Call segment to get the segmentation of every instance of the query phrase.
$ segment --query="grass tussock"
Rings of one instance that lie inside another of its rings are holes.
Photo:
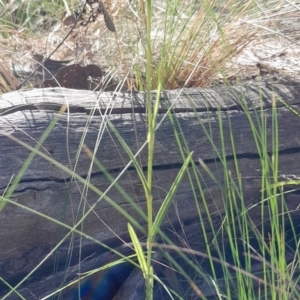
[[[34,63],[33,57],[35,52],[47,56],[61,44],[51,58],[63,60],[72,59],[72,62],[84,65],[93,63],[112,73],[119,80],[125,80],[127,89],[146,90],[147,51],[148,47],[147,36],[146,7],[142,2],[112,1],[107,1],[106,6],[116,27],[116,33],[107,30],[102,14],[98,16],[95,22],[90,23],[86,27],[77,25],[73,28],[64,24],[65,17],[81,9],[78,3],[64,3],[64,5],[45,2],[40,5],[31,2],[24,8],[25,3],[13,1],[11,5],[5,5],[0,25],[0,31],[2,42],[2,58],[6,60],[11,64],[30,66]],[[220,3],[214,0],[209,0],[201,4],[196,1],[168,1],[152,5],[151,28],[151,81],[152,89],[157,89],[159,80],[165,89],[171,89],[183,87],[201,87],[209,85],[217,78],[226,78],[227,74],[238,73],[236,66],[234,72],[230,64],[254,39],[259,39],[262,28],[270,26],[270,20],[264,16],[264,9],[260,12],[254,2],[229,1]],[[254,21],[261,19],[258,27]]]

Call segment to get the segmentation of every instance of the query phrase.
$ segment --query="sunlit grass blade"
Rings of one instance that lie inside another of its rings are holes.
[[[119,133],[115,128],[109,119],[107,119],[107,122],[109,126],[121,144],[123,148],[129,157],[135,168],[137,172],[142,184],[145,191],[148,189],[147,181],[144,175],[143,171],[138,163],[137,159],[135,157],[130,149],[124,140]]]
[[[152,230],[152,236],[155,237],[165,216],[177,190],[179,187],[181,181],[182,181],[183,177],[187,170],[190,164],[193,154],[193,152],[191,152],[186,159],[183,164],[171,187],[162,204],[159,210],[153,223]]]
[[[146,259],[144,253],[137,236],[132,226],[128,223],[128,229],[131,240],[134,247],[139,264],[140,267],[143,273],[145,279],[147,278],[149,271],[147,267]]]
[[[148,265],[147,261],[137,236],[132,226],[128,223],[128,229],[133,245],[135,249],[139,264],[142,272],[145,279],[146,285],[146,299],[152,299],[153,297],[153,267]],[[149,255],[148,251],[146,255]]]
[[[16,294],[19,298],[19,299],[26,300],[16,289],[7,282],[1,277],[0,278],[0,283],[1,281],[8,287],[9,287],[10,290]]]

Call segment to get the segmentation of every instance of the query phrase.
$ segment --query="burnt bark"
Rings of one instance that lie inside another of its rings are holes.
[[[249,120],[253,120],[257,131],[265,126],[267,151],[271,160],[273,152],[272,125],[274,118],[274,104],[276,100],[279,137],[278,143],[279,155],[279,166],[278,177],[281,182],[296,179],[300,176],[300,133],[299,118],[295,112],[300,110],[300,81],[287,78],[269,78],[263,81],[258,80],[244,82],[231,87],[223,85],[208,88],[168,91],[162,92],[157,122],[161,125],[157,128],[153,168],[154,172],[153,206],[156,213],[182,166],[184,160],[176,142],[174,127],[186,141],[185,149],[194,152],[193,160],[202,177],[203,194],[208,204],[208,211],[205,211],[200,192],[196,188],[196,197],[205,221],[210,214],[216,229],[222,224],[222,217],[227,205],[224,170],[224,162],[217,154],[224,146],[227,168],[234,183],[241,179],[243,205],[248,208],[261,201],[262,178],[260,156]],[[136,210],[133,203],[146,213],[146,204],[143,189],[133,165],[127,165],[130,160],[126,152],[107,123],[108,118],[134,154],[142,148],[138,155],[138,161],[146,173],[147,166],[147,148],[144,144],[147,138],[145,93],[103,93],[99,95],[89,91],[71,90],[55,88],[13,92],[0,96],[0,143],[1,147],[0,166],[0,194],[5,196],[8,187],[31,153],[15,139],[34,147],[52,122],[56,123],[41,146],[41,152],[89,181],[142,226],[137,230],[141,238],[145,235],[146,217]],[[0,237],[1,260],[0,276],[13,286],[38,265],[59,242],[63,243],[31,277],[31,282],[23,284],[22,294],[26,298],[33,294],[39,297],[48,294],[54,263],[59,280],[65,276],[66,261],[70,267],[77,265],[81,248],[81,260],[92,255],[100,255],[108,251],[105,246],[119,247],[122,243],[116,236],[128,239],[127,225],[128,220],[105,199],[100,199],[99,195],[43,157],[35,155],[10,198],[0,213],[1,226]],[[177,235],[169,233],[170,228],[189,237],[190,246],[200,251],[205,251],[205,245],[198,242],[203,234],[199,228],[199,218],[194,194],[196,179],[190,166],[190,178],[186,175],[181,183],[163,226],[175,243],[180,244]],[[126,170],[117,181],[134,203],[129,202],[115,187],[109,188],[111,183],[102,171],[92,162],[85,149],[90,149],[112,177],[117,178],[125,166]],[[89,236],[82,238],[79,233],[71,233],[64,239],[70,230],[34,212],[34,210],[72,227],[90,207],[96,203],[94,210],[77,229]],[[299,221],[299,198],[296,184],[285,197],[286,206]],[[261,223],[261,209],[258,205],[249,211],[249,216],[258,227]],[[214,234],[211,225],[207,220],[206,231],[212,240]],[[212,179],[202,166],[201,159],[217,180]],[[63,104],[67,106],[66,112],[58,113]],[[90,237],[101,242],[103,246],[99,246]],[[72,258],[67,250],[72,249]],[[170,108],[170,115],[166,116]]]

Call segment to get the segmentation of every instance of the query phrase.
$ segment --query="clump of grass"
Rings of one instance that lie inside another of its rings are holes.
[[[251,4],[247,3],[241,6],[233,5],[232,0],[220,5],[214,1],[205,1],[201,7],[197,1],[168,1],[163,4],[151,5],[151,34],[148,29],[150,24],[147,20],[147,7],[139,3],[135,6],[128,2],[106,3],[118,31],[114,35],[106,29],[102,17],[98,17],[97,22],[86,27],[78,26],[56,53],[56,57],[62,59],[73,58],[74,62],[95,63],[107,69],[116,69],[118,78],[126,78],[128,89],[146,90],[147,81],[146,76],[147,63],[151,58],[151,83],[152,89],[157,89],[158,79],[166,90],[182,87],[197,87],[209,85],[220,73],[224,75],[226,65],[250,43],[258,32],[258,28],[253,28],[249,25],[242,26],[237,22],[249,9]],[[61,25],[61,18],[63,14],[63,6],[45,1],[42,6],[29,2],[25,8],[26,3],[15,2],[15,17],[1,22],[17,28],[18,32],[26,30],[27,34],[15,41],[14,48],[20,52],[29,54],[33,51],[41,53],[50,53],[64,37],[70,28]],[[73,12],[79,10],[75,4],[66,5],[66,10]],[[41,14],[44,20],[49,20],[44,25],[40,23]],[[147,55],[149,42],[151,47],[151,53]],[[149,33],[151,39],[146,38]],[[81,50],[77,50],[80,43]],[[13,60],[18,60],[17,55]]]
[[[151,29],[151,82],[153,90],[157,88],[158,79],[166,90],[183,87],[200,87],[207,86],[220,76],[224,78],[229,74],[233,73],[239,78],[239,67],[231,64],[231,60],[237,57],[249,43],[260,38],[260,33],[264,30],[274,35],[276,34],[273,24],[266,14],[276,15],[276,6],[281,4],[275,1],[271,3],[263,3],[258,6],[252,1],[245,2],[235,1],[220,2],[215,0],[206,0],[202,2],[185,0],[187,1],[167,1],[163,3],[152,2]],[[146,77],[146,63],[150,59],[147,55],[147,20],[146,15],[148,7],[141,2],[111,1],[105,1],[117,29],[115,35],[107,30],[102,16],[98,16],[97,21],[87,27],[78,26],[57,51],[53,58],[62,59],[68,59],[85,64],[94,63],[113,72],[118,79],[126,79],[128,89],[146,90],[147,82]],[[5,29],[9,26],[17,30],[18,34],[13,43],[7,44],[6,50],[19,53],[13,57],[14,63],[24,64],[24,60],[29,58],[33,51],[45,54],[51,53],[66,35],[70,28],[62,25],[63,14],[78,11],[78,2],[55,3],[48,1],[38,4],[31,1],[25,2],[14,1],[9,5],[5,5],[0,23],[0,32],[5,39],[10,38],[14,33]],[[287,18],[294,12],[283,6],[283,15]],[[276,24],[285,20],[277,19]],[[21,37],[20,32],[26,33]]]

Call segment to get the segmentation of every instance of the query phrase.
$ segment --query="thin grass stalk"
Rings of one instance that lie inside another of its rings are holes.
[[[179,172],[174,181],[164,200],[159,210],[153,223],[153,227],[151,231],[154,238],[156,234],[157,234],[161,224],[167,212],[173,198],[182,180],[184,175],[188,168],[192,158],[193,152],[191,152],[187,157]]]
[[[133,164],[142,183],[145,191],[145,194],[148,190],[148,185],[147,180],[144,175],[143,171],[135,157],[128,146],[119,133],[108,118],[107,117],[107,122],[109,126],[118,139],[120,143],[121,143],[123,148],[131,159],[131,163]]]
[[[256,120],[253,120],[249,110],[247,106],[247,102],[243,99],[244,100],[239,102],[242,107],[246,117],[248,118],[250,128],[253,135],[253,138],[260,161],[262,172],[262,183],[261,181],[262,189],[260,205],[261,209],[260,212],[261,218],[261,222],[263,225],[265,218],[265,205],[264,205],[267,195],[271,195],[265,190],[270,187],[269,176],[269,161],[268,150],[266,149],[267,145],[266,131],[267,131],[266,127],[263,104],[261,105],[258,113],[254,112],[256,116]],[[256,232],[257,239],[261,242],[261,246],[262,258],[269,252],[268,245],[264,242],[265,230],[264,226],[262,226],[261,233]],[[270,281],[267,275],[268,272],[266,264],[264,262],[262,271],[264,283]],[[268,299],[267,290],[265,287],[263,290],[259,289],[259,293],[262,298]],[[259,93],[261,103],[263,103],[262,99],[262,95],[263,94]],[[253,228],[256,228],[255,224],[253,224]]]
[[[155,134],[156,116],[157,116],[160,94],[162,87],[160,76],[158,73],[158,85],[155,103],[152,109],[151,94],[152,82],[151,78],[152,76],[151,72],[152,66],[151,32],[152,28],[151,24],[152,18],[152,0],[147,0],[147,25],[146,29],[147,33],[147,61],[146,70],[147,92],[148,135],[147,139],[148,141],[148,151],[147,174],[147,179],[148,187],[145,192],[146,192],[148,223],[147,252],[147,259],[148,275],[146,281],[146,298],[149,300],[153,299],[153,267],[151,266],[152,254],[151,256],[152,249],[152,245],[154,237],[153,228],[153,201],[152,188],[153,166],[153,160],[154,148]]]
[[[4,196],[4,197],[9,199],[11,197],[26,171],[34,158],[36,154],[37,153],[32,151],[24,163],[21,169],[16,176],[11,185],[8,189]],[[42,147],[43,143],[46,139],[58,121],[60,117],[65,111],[67,108],[66,104],[65,106],[64,104],[59,111],[57,116],[55,116],[54,120],[49,124],[46,130],[35,146],[33,150],[37,151]],[[0,202],[0,211],[2,210],[6,202],[4,202],[6,201]]]
[[[229,194],[230,195],[228,201],[233,204],[234,204],[229,215],[233,217],[233,219],[235,219],[233,211],[236,211],[238,206],[236,195],[238,195],[238,199],[242,199],[242,187],[240,182],[239,187],[240,188],[236,187],[236,186],[234,182],[228,173],[225,173],[225,177],[229,179],[228,184],[229,184],[228,188]],[[185,156],[182,147],[180,140],[174,125],[173,119],[173,115],[171,113],[170,116],[169,116],[175,132],[175,138],[176,136],[178,146],[183,157]],[[236,173],[238,174],[238,167],[236,157],[235,158]],[[234,154],[234,142],[233,137],[231,134],[231,140]],[[188,147],[185,141],[184,137],[181,133],[181,137],[183,136],[183,140],[185,143],[184,148],[188,149]],[[237,241],[236,234],[234,234],[232,240]],[[238,280],[242,282],[240,283],[243,283],[242,277]],[[237,249],[237,245],[235,245],[233,249]],[[205,233],[205,229],[204,232],[204,237],[206,237]],[[208,246],[208,253],[210,253],[209,248]],[[238,260],[238,252],[236,256]],[[207,246],[210,243],[206,242]],[[180,124],[177,124],[179,127],[180,129]],[[226,157],[222,159],[223,162]],[[209,216],[209,212],[207,208],[208,214]],[[230,224],[232,223],[234,224],[233,220]],[[230,274],[228,274],[228,277],[230,277]],[[227,285],[228,287],[229,285],[229,281]],[[203,199],[205,199],[206,198],[204,196]],[[203,201],[205,204],[205,200]],[[200,217],[201,213],[199,213]],[[243,294],[243,290],[242,288],[242,292]],[[214,268],[211,269],[214,270]],[[227,292],[230,293],[230,291]],[[226,274],[226,269],[225,272]]]
[[[219,127],[220,131],[220,135],[219,135],[221,143],[221,161],[224,168],[224,183],[227,193],[224,200],[224,207],[226,216],[225,219],[225,231],[228,235],[229,245],[231,250],[234,254],[235,263],[239,266],[239,261],[235,258],[239,255],[236,252],[238,248],[237,241],[237,234],[236,229],[234,224],[235,218],[236,207],[231,188],[231,177],[229,173],[227,165],[225,144],[222,118],[221,114],[222,114],[221,110],[218,108],[217,114],[218,114]],[[233,293],[230,290],[231,275],[226,267],[225,269],[223,264],[222,266],[225,275],[226,289],[227,296],[229,296]],[[221,258],[223,253],[217,249]]]
[[[270,256],[270,261],[271,265],[276,266],[278,265],[278,259],[276,253],[277,241],[274,240],[278,238],[279,226],[278,207],[276,193],[272,187],[274,172],[272,162],[272,157],[270,158],[268,146],[268,128],[266,116],[262,105],[261,107],[261,123],[263,128],[261,133],[262,141],[261,148],[262,146],[262,153],[261,161],[262,167],[262,179],[264,187],[264,191],[262,193],[262,197],[268,198],[267,205],[268,206],[262,205],[262,224],[264,223],[265,217],[269,217],[271,220],[271,232],[267,234],[270,239],[266,245],[262,250],[263,254],[263,257],[266,257],[267,252]],[[268,280],[273,286],[277,286],[276,281],[276,273],[272,270],[268,270],[266,263],[265,266],[264,275],[266,280]],[[265,297],[272,299],[277,299],[278,293],[273,289],[265,289]],[[273,133],[274,128],[272,128],[271,141],[272,147],[274,138]],[[264,226],[262,226],[264,232],[263,232],[262,236],[265,237],[266,232]],[[265,209],[268,209],[267,215]]]
[[[242,237],[244,238],[243,241],[245,248],[249,249],[250,242],[249,231],[249,224],[247,216],[245,213],[247,209],[244,204],[243,190],[242,185],[242,179],[240,175],[237,157],[236,155],[234,139],[230,118],[228,118],[229,130],[231,145],[235,168],[235,172],[237,175],[238,183],[237,187],[235,181],[230,177],[231,181],[230,189],[232,192],[232,200],[234,200],[234,206],[233,210],[232,221],[233,228],[235,231],[235,225],[237,221],[238,230],[240,231]],[[237,279],[239,288],[238,290],[240,299],[249,299],[250,294],[253,292],[253,281],[248,277],[243,276],[240,272],[236,272]],[[251,264],[250,255],[247,255],[247,253],[244,253],[246,261],[246,270],[251,270]],[[242,253],[236,252],[236,265],[239,265],[239,261]],[[237,240],[237,235],[235,235],[235,239]],[[245,289],[247,289],[247,293],[245,293]],[[229,200],[231,204],[231,199],[229,199]],[[237,247],[237,243],[235,246]],[[236,248],[238,252],[238,248]],[[237,217],[234,216],[237,215]]]
[[[203,199],[204,210],[206,214],[212,230],[214,237],[216,235],[211,217],[210,211],[207,205],[207,201],[205,199],[201,182],[204,181],[198,176],[200,175],[196,165],[193,161],[191,161],[192,169],[195,176],[196,181],[199,192],[200,190],[200,195],[197,196],[195,192],[197,188],[195,187],[192,179],[191,172],[188,167],[187,172],[188,176],[191,186],[196,205],[203,234],[204,242],[206,246],[206,250],[211,258],[211,250],[210,246],[211,244],[206,233],[204,222],[203,213],[200,208],[198,198]],[[185,161],[186,153],[190,153],[189,147],[177,118],[176,119],[176,115],[170,112],[168,113],[171,124],[174,130],[174,134],[182,159]],[[213,273],[213,277],[216,278],[216,275],[214,271],[212,259],[209,259]],[[194,110],[195,115],[198,117],[198,113],[196,111],[193,103],[190,104]],[[198,119],[200,125],[202,120]]]
[[[84,145],[83,150],[85,151],[89,158],[93,159],[94,164],[99,170],[99,171],[103,173],[106,178],[111,184],[122,196],[128,203],[132,205],[136,212],[145,220],[147,220],[147,217],[145,213],[139,208],[131,197],[124,190],[120,185],[118,181],[110,175],[102,164],[94,155],[91,151],[86,145]],[[134,159],[133,153],[132,155],[133,159]],[[121,140],[123,141],[121,137],[120,136]]]
[[[147,188],[145,189],[145,193],[147,204],[148,231],[147,244],[147,266],[146,287],[146,299],[150,300],[153,299],[153,271],[151,267],[152,235],[152,227],[153,209],[152,205],[153,199],[152,192],[153,160],[153,152],[155,133],[155,126],[153,129],[153,118],[151,96],[151,88],[152,84],[151,79],[152,57],[151,40],[151,36],[152,4],[152,0],[147,0],[146,21],[147,26],[146,27],[147,53],[146,57],[147,61],[146,68],[147,98],[147,110],[148,130],[148,134],[147,138],[148,142],[148,151],[147,174]]]
[[[284,199],[282,195],[277,195],[278,169],[278,139],[279,141],[278,130],[277,114],[275,102],[273,100],[272,115],[272,158],[270,162],[268,151],[267,128],[266,120],[263,109],[261,107],[261,123],[260,132],[256,131],[253,131],[254,135],[259,138],[254,140],[261,141],[256,144],[262,167],[262,190],[261,213],[262,222],[264,222],[265,216],[265,207],[264,203],[268,200],[269,217],[271,221],[271,240],[269,244],[263,242],[261,245],[262,255],[264,258],[266,254],[270,254],[271,260],[271,265],[275,266],[279,266],[280,273],[285,273],[285,255],[284,238],[282,235],[285,229],[280,227],[280,223],[284,225],[284,213],[282,213],[282,218],[280,218],[279,213],[285,211]],[[279,273],[273,270],[267,269],[267,266],[264,262],[263,267],[264,280],[270,282],[275,287],[278,283]],[[277,299],[278,295],[278,292],[274,292],[274,289],[265,289],[261,292],[265,295],[263,297],[267,299]],[[259,234],[262,241],[265,236],[264,225],[262,228],[262,234]],[[281,299],[286,299],[287,295],[284,291]],[[284,285],[280,290],[285,291]],[[281,200],[281,204],[277,202]]]
[[[19,298],[20,296],[20,299],[25,300],[27,300],[16,290],[17,289],[12,286],[1,277],[0,276],[0,281],[2,281],[8,288],[9,286],[9,289],[15,293]]]
[[[95,207],[100,201],[104,199],[109,204],[113,207],[125,217],[135,226],[140,230],[143,230],[142,226],[122,208],[118,205],[109,197],[105,193],[101,191],[96,187],[92,184],[88,182],[83,178],[79,175],[75,173],[71,170],[58,162],[49,157],[43,153],[28,145],[20,140],[16,138],[11,136],[10,138],[25,148],[33,152],[43,158],[47,161],[53,164],[58,167],[63,171],[70,175],[70,176],[74,176],[74,178],[83,184],[87,184],[90,190],[91,190],[101,197],[92,205],[88,211],[75,226],[76,227],[83,222],[87,215],[93,211]],[[2,197],[2,201],[4,201],[9,198],[6,198]],[[12,203],[14,203],[13,200]]]
[[[18,289],[32,274],[38,270],[41,266],[62,244],[71,234],[76,233],[92,241],[109,250],[115,254],[125,259],[128,258],[114,249],[109,247],[105,244],[94,238],[86,234],[81,231],[76,229],[81,224],[82,220],[81,220],[76,224],[72,227],[58,220],[54,219],[35,210],[18,203],[9,199],[0,196],[0,201],[4,201],[17,206],[28,211],[40,216],[61,226],[66,229],[70,230],[55,246],[41,262],[35,267],[15,286],[13,290],[9,291],[2,299],[3,300],[10,296],[14,290]],[[59,290],[42,299],[47,299],[51,296],[59,292]],[[73,284],[74,282],[68,285],[69,286]],[[91,210],[95,209],[93,206]]]
[[[213,222],[211,216],[211,212],[207,204],[203,190],[201,187],[201,182],[198,183],[201,199],[203,199],[204,208],[213,233],[214,239],[212,242],[208,242],[205,227],[201,212],[199,215],[200,221],[202,228],[203,235],[205,239],[206,251],[207,251],[211,269],[213,273],[213,277],[216,281],[217,277],[213,264],[213,261],[211,251],[211,244],[217,241],[217,237],[220,233],[221,229],[216,232],[214,228]],[[215,145],[212,136],[212,131],[209,123],[209,133],[204,125],[203,126],[200,117],[199,119],[199,115],[196,111],[193,103],[190,100],[190,103],[194,110],[199,122],[203,130],[213,149],[217,159],[222,163],[223,161],[222,157]],[[220,183],[210,171],[203,161],[199,160],[200,164],[203,168],[209,175],[221,191],[222,187]],[[217,247],[218,256],[222,257],[222,251]],[[222,194],[224,204],[226,200],[226,195]]]
[[[271,216],[272,222],[275,221],[274,233],[273,238],[275,237],[275,250],[274,254],[276,262],[275,266],[277,266],[280,273],[278,277],[279,283],[282,287],[283,292],[282,299],[287,299],[288,295],[286,287],[286,280],[285,276],[286,270],[286,263],[285,256],[286,258],[285,247],[285,226],[284,213],[279,213],[285,211],[285,205],[284,199],[282,193],[277,198],[277,189],[275,184],[272,189],[273,194],[275,203],[274,204],[276,209],[275,214],[277,215]],[[279,155],[278,151],[279,139],[278,128],[277,107],[275,95],[273,95],[272,108],[272,160],[273,180],[274,184],[278,182],[278,167]]]
[[[155,135],[156,119],[158,111],[161,90],[162,88],[161,83],[159,80],[158,88],[156,96],[155,105],[154,103],[153,113],[151,113],[151,118],[152,119],[148,118],[148,145],[147,180],[148,185],[146,191],[147,211],[148,225],[147,223],[148,229],[148,235],[147,240],[148,244],[147,249],[148,251],[147,256],[148,276],[146,282],[146,299],[152,300],[153,296],[153,267],[151,266],[152,254],[151,256],[152,250],[152,245],[155,234],[153,231],[153,201],[152,188],[153,166],[153,159],[154,149]],[[149,91],[150,99],[150,110],[152,111],[151,99],[151,95]]]

